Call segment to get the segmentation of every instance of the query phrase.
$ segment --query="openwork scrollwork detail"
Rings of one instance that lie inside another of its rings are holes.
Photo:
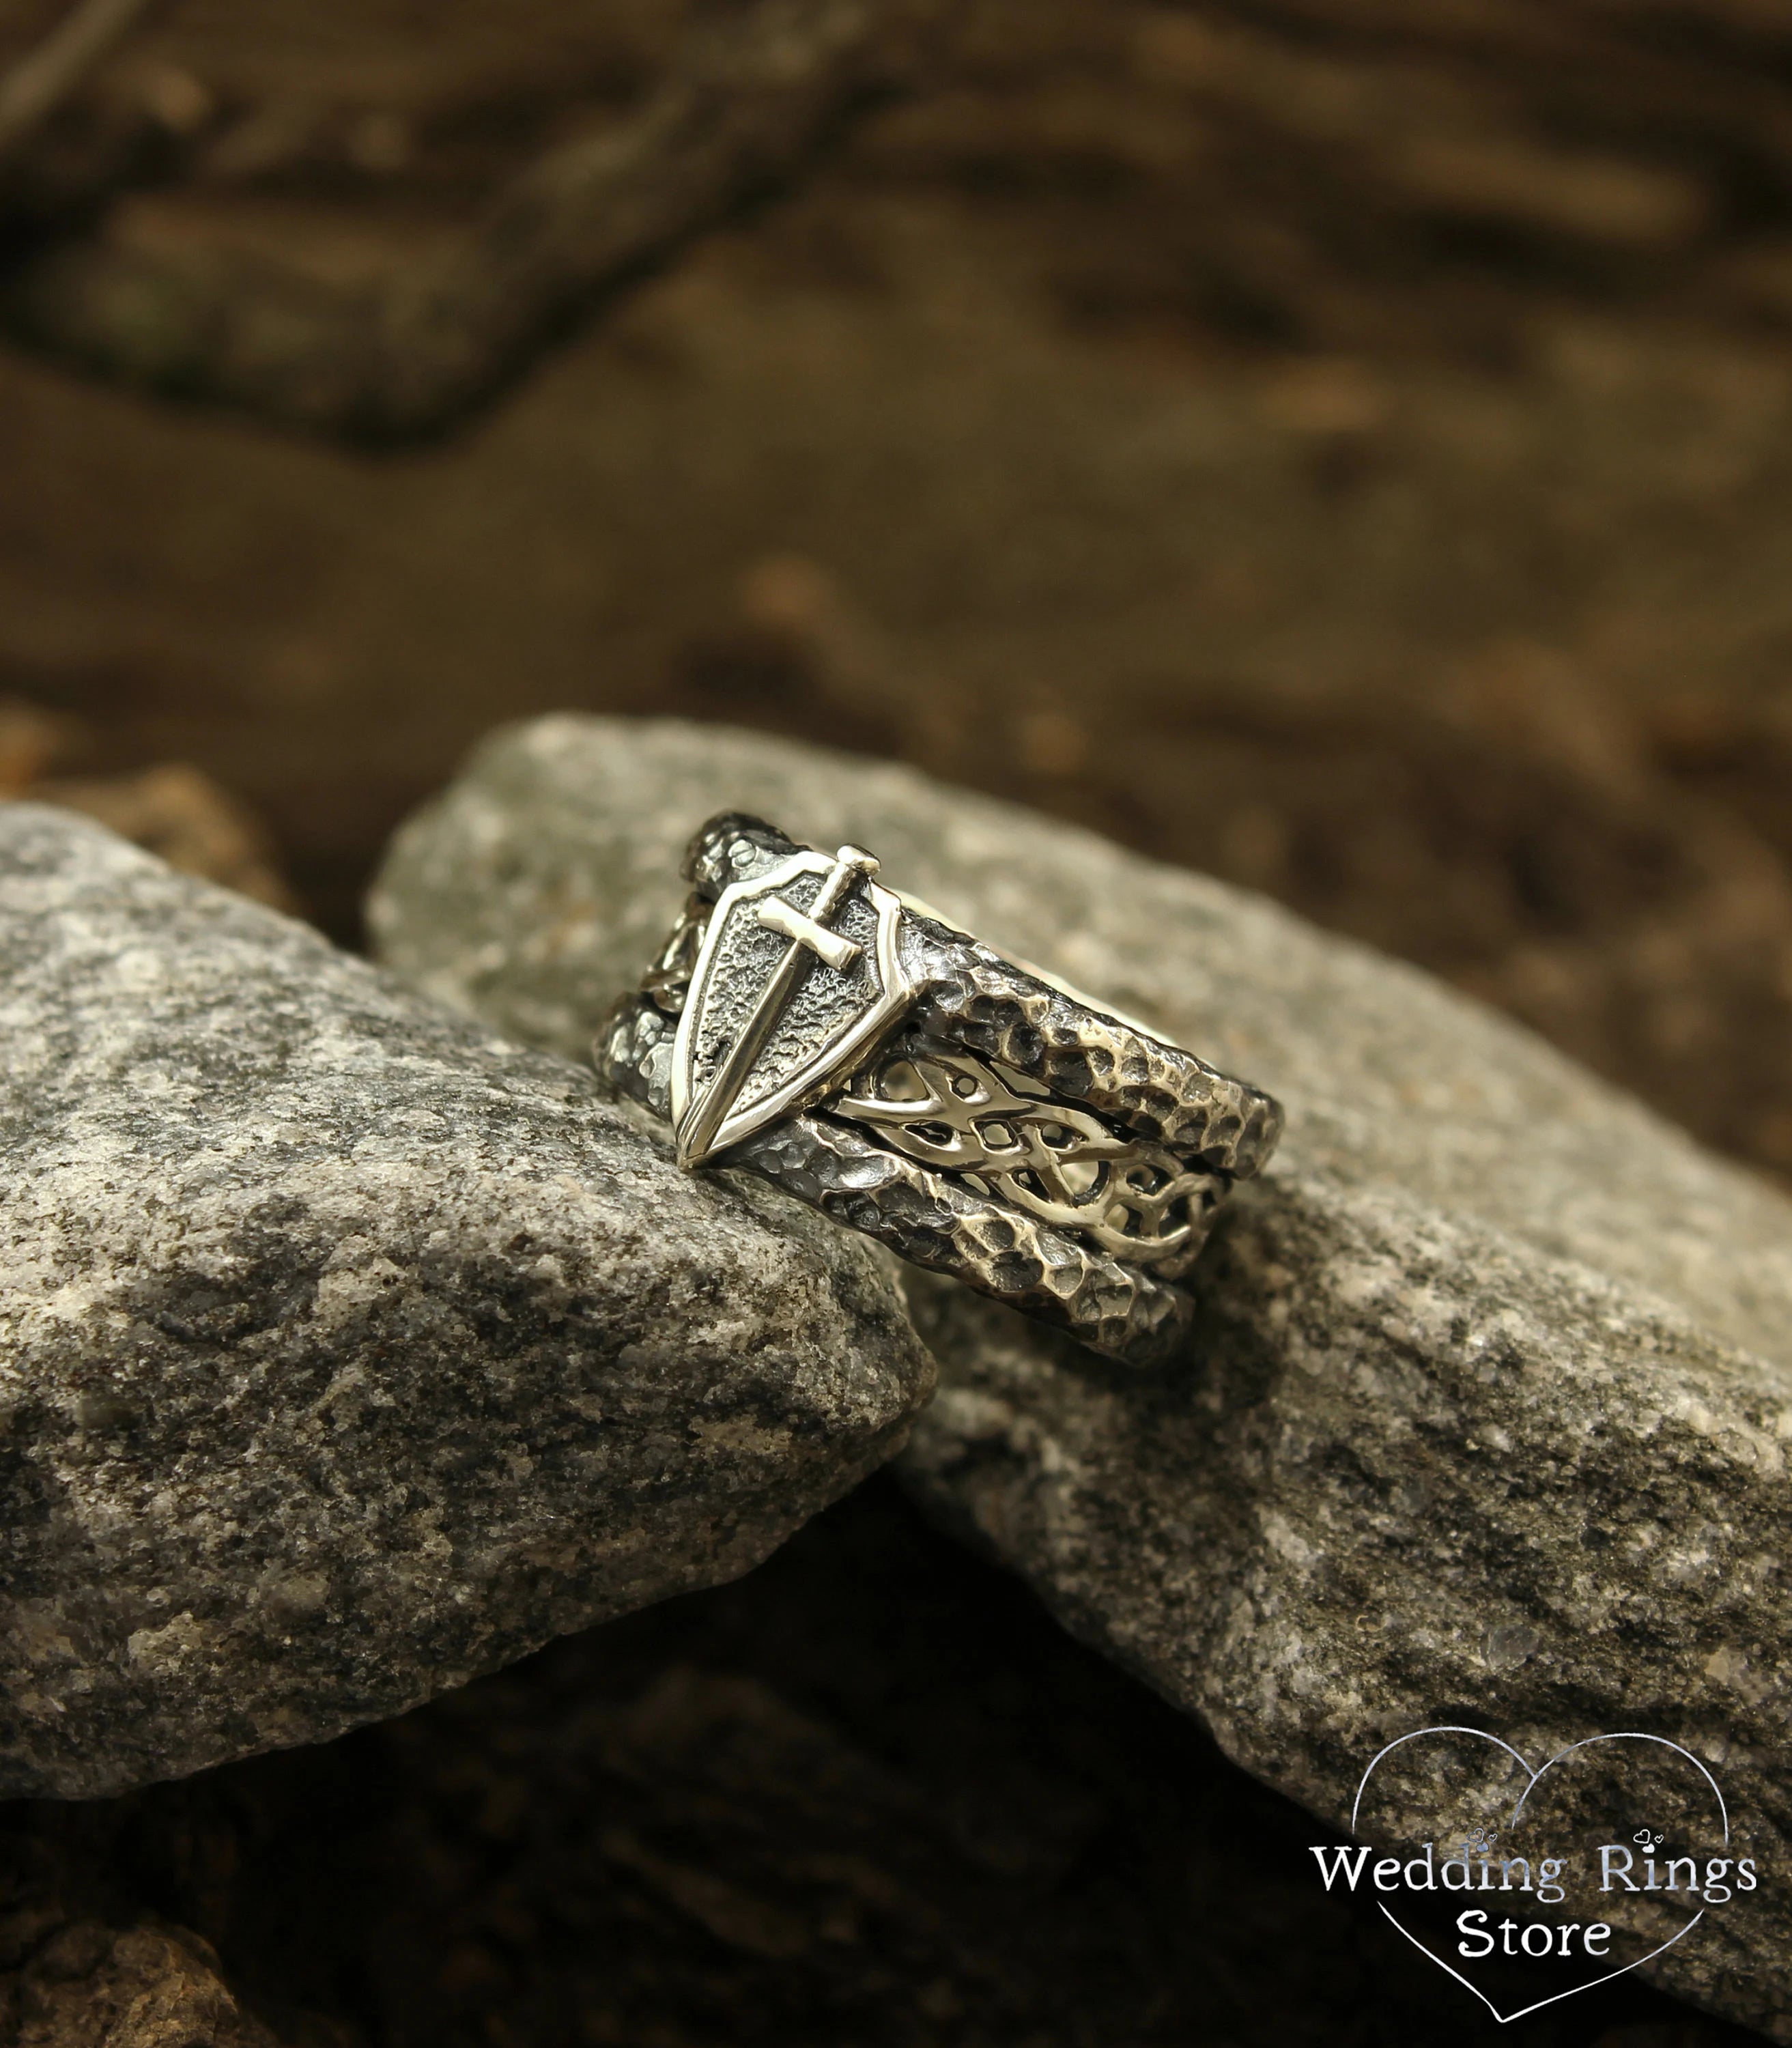
[[[898,1045],[824,1105],[828,1112],[875,1127],[883,1142],[917,1161],[973,1177],[1038,1218],[1071,1231],[1136,1263],[1154,1264],[1189,1249],[1204,1232],[1204,1217],[1224,1192],[1220,1176],[1189,1170],[1183,1161],[1161,1146],[1121,1133],[1086,1111],[1030,1088],[1022,1076],[985,1063],[961,1049],[910,1041]]]
[[[689,899],[674,924],[661,952],[643,979],[642,991],[665,1013],[677,1015],[688,999],[692,973],[708,924],[712,906],[695,896]]]

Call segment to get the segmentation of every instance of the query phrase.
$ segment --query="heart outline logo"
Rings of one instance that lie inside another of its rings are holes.
[[[1363,1798],[1375,1771],[1385,1758],[1406,1744],[1432,1735],[1467,1735],[1491,1744],[1510,1755],[1527,1777],[1507,1825],[1516,1825],[1534,1789],[1555,1765],[1581,1751],[1605,1742],[1639,1740],[1656,1744],[1684,1757],[1704,1778],[1716,1799],[1721,1821],[1723,1847],[1729,1846],[1730,1828],[1727,1805],[1713,1775],[1700,1759],[1669,1739],[1639,1731],[1615,1732],[1584,1738],[1558,1751],[1534,1770],[1516,1747],[1484,1730],[1449,1724],[1414,1731],[1385,1746],[1368,1763],[1360,1781],[1351,1813],[1350,1832],[1356,1834]],[[1654,1949],[1616,1969],[1537,2001],[1510,2014],[1502,2013],[1484,1992],[1438,1955],[1400,1921],[1383,1902],[1377,1901],[1380,1911],[1410,1943],[1479,1999],[1499,2024],[1511,2023],[1550,2005],[1625,1975],[1676,1945],[1696,1927],[1708,1909],[1703,1906],[1675,1934]]]

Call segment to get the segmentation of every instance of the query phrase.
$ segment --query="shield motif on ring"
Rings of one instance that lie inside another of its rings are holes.
[[[900,898],[865,875],[857,875],[838,907],[817,921],[810,916],[842,870],[840,863],[821,852],[794,855],[759,878],[729,886],[716,902],[696,965],[673,1049],[671,1111],[684,1164],[696,1166],[843,1086],[907,1008],[911,995],[898,959]],[[704,1143],[686,1149],[688,1135],[716,1116],[712,1096],[738,1041],[751,1030],[764,1041]],[[781,973],[796,980],[779,1000],[775,995]]]

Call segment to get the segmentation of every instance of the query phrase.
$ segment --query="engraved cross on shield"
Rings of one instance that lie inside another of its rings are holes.
[[[710,918],[673,1045],[671,1108],[680,1164],[694,1167],[844,1085],[906,1009],[911,996],[898,957],[901,901],[874,880],[878,863],[855,848],[844,847],[832,859],[820,852],[799,852],[754,880],[732,885],[720,897]]]

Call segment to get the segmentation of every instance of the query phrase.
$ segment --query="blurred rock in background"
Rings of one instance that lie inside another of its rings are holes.
[[[1792,22],[1732,0],[1621,10],[1499,0],[1445,10],[1340,0],[1185,6],[982,0],[954,14],[906,91],[855,109],[785,188],[608,298],[481,414],[408,452],[289,437],[235,410],[160,404],[62,367],[53,324],[0,362],[0,682],[97,735],[96,774],[190,762],[268,818],[301,900],[343,935],[384,833],[495,719],[550,706],[712,715],[900,756],[1255,885],[1503,1002],[1607,1073],[1696,1111],[1701,1135],[1778,1171],[1792,1169],[1787,986],[1792,497]],[[353,285],[429,250],[545,149],[619,129],[677,59],[686,10],[665,1],[437,10],[425,37],[403,6],[231,9],[180,0],[145,21],[10,173],[40,196],[10,234],[15,281],[60,251],[137,277],[215,257]],[[125,111],[159,140],[92,174],[108,202],[74,204],[78,136],[116,133]],[[0,45],[17,53],[56,15],[47,0],[10,0]],[[1232,796],[1214,809],[1186,793],[1218,754]],[[114,323],[150,316],[130,293],[95,302]]]
[[[0,700],[0,798],[42,801],[86,814],[184,872],[218,882],[278,909],[294,910],[298,905],[283,877],[269,832],[250,808],[203,771],[185,762],[165,762],[132,771],[87,776],[49,772],[77,762],[92,745],[77,722],[55,716],[21,699]]]

